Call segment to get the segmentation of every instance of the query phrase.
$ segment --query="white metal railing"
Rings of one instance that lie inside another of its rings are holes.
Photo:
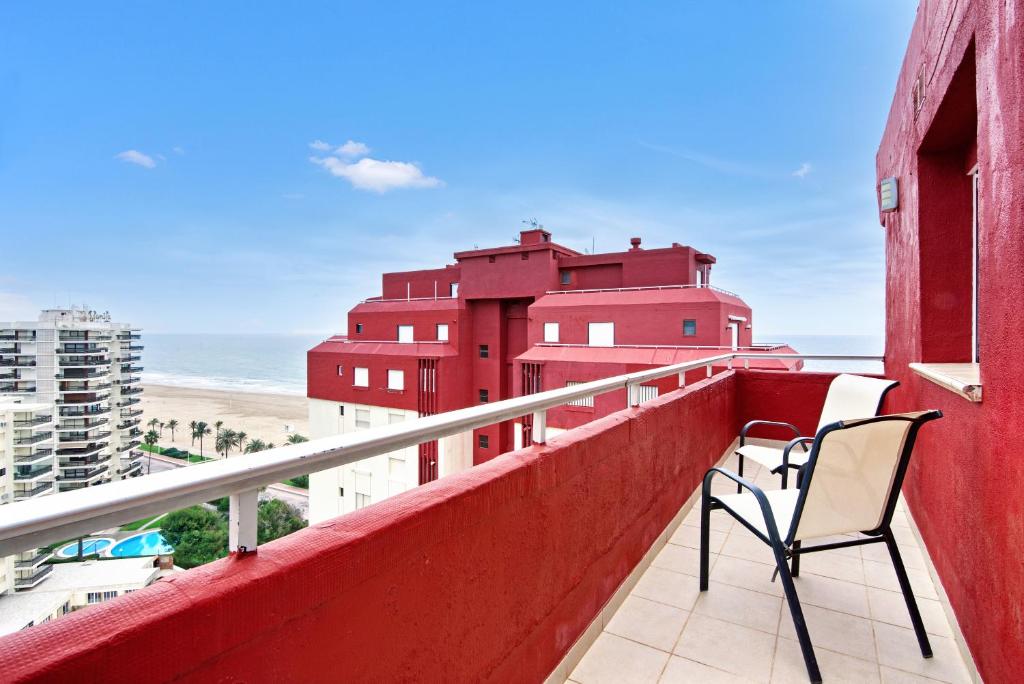
[[[739,359],[748,367],[750,359],[884,361],[882,356],[783,354],[730,352],[697,360],[656,368],[424,417],[397,424],[285,446],[240,457],[211,461],[184,468],[19,502],[3,506],[0,522],[0,557],[67,539],[71,539],[141,518],[223,497],[230,496],[230,549],[249,552],[256,548],[257,497],[259,488],[297,476],[331,468],[477,428],[529,415],[533,416],[532,440],[536,445],[546,442],[546,411],[578,399],[625,389],[629,408],[640,404],[638,385],[677,374],[680,388],[686,384],[685,372],[705,368],[711,378],[713,365],[731,367]]]
[[[704,284],[674,284],[672,285],[647,286],[612,288],[578,289],[572,289],[548,291],[544,294],[552,295],[615,292],[647,291],[658,290],[689,289],[706,289],[723,294],[739,298],[739,294],[720,288]]]
[[[586,343],[537,342],[534,346],[543,347],[591,348],[640,349],[700,350],[711,351],[730,351],[735,349],[728,345],[682,345],[660,344],[619,344],[594,346]],[[754,351],[759,350],[768,351],[789,346],[783,343],[769,345],[755,344],[751,346],[738,346],[734,351]]]

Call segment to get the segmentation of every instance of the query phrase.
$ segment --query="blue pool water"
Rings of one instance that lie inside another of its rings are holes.
[[[107,538],[89,538],[82,541],[82,547],[83,555],[88,555],[97,554],[101,552],[112,544],[114,540]],[[78,553],[78,541],[67,544],[57,551],[57,556],[64,558],[76,557]]]
[[[174,552],[173,548],[169,546],[158,530],[134,536],[123,540],[114,545],[109,551],[109,555],[116,557],[124,557],[154,555]]]

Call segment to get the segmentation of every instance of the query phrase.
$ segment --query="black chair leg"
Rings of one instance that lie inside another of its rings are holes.
[[[710,504],[710,490],[709,483],[705,482],[702,492],[701,503],[700,577],[699,582],[700,591],[705,591],[708,589],[709,577],[709,548]]]
[[[781,544],[773,544],[772,548],[774,553],[780,578],[803,656],[810,681],[814,684],[821,684],[822,678],[810,638],[806,623],[786,558]]]
[[[884,539],[893,563],[896,573],[910,616],[923,658],[931,658],[933,654],[930,644],[909,579],[906,572],[895,538],[890,527],[883,532]]]
[[[744,474],[744,457],[741,453],[737,452],[738,460],[738,475],[742,478]],[[743,488],[741,484],[737,483],[737,494],[742,493]]]
[[[801,542],[798,540],[793,542],[792,547],[793,552],[791,564],[791,571],[792,577],[799,577],[800,561],[800,555],[798,552],[800,548]]]

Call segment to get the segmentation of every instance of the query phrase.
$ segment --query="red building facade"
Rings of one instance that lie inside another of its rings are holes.
[[[1021,304],[1024,299],[1024,6],[1021,2],[922,0],[877,158],[877,176],[889,199],[895,179],[896,199],[880,205],[887,249],[887,294],[886,375],[902,381],[893,409],[941,408],[946,418],[922,436],[903,489],[984,681],[1019,681],[1024,663],[1024,463],[1015,450],[1024,417],[1024,343]]]
[[[429,414],[715,354],[727,349],[752,348],[752,310],[736,295],[710,286],[714,257],[678,243],[666,248],[642,249],[640,238],[633,238],[627,251],[602,254],[582,254],[553,242],[549,231],[534,229],[521,232],[518,244],[454,253],[455,263],[444,268],[383,274],[381,296],[364,301],[348,312],[348,336],[333,337],[308,353],[308,397],[346,404],[393,408]],[[477,464],[522,444],[520,424],[504,424],[477,430],[472,437],[471,463]],[[549,426],[555,430],[573,427],[621,408],[626,398],[611,394],[585,405],[565,407],[550,414]],[[436,478],[434,446],[421,447],[420,483]],[[674,389],[679,384],[663,380],[646,390],[646,398]],[[758,367],[790,368],[782,362],[765,360]]]

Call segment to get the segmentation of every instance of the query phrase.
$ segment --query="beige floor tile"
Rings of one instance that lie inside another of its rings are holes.
[[[912,628],[909,612],[902,593],[869,587],[868,596],[872,619],[890,624],[908,628]],[[952,637],[953,635],[940,601],[916,597],[916,601],[927,632],[939,636]]]
[[[700,528],[686,525],[681,525],[670,538],[670,543],[695,549],[700,549]],[[711,553],[719,553],[728,534],[711,529],[709,532],[709,549]],[[720,512],[713,512],[712,517],[719,515],[728,515]]]
[[[812,644],[826,649],[872,662],[876,660],[876,654],[872,624],[869,619],[833,611],[810,605],[804,605],[803,610]],[[780,637],[796,640],[797,636],[792,621],[790,612],[787,606],[783,609],[779,632]]]
[[[814,553],[801,557],[800,568],[801,574],[806,573],[824,576],[861,584],[865,582],[863,564],[859,556],[844,555],[830,551]]]
[[[728,533],[732,528],[734,524],[734,519],[729,515],[721,511],[713,511],[709,517],[711,530],[717,532]],[[700,525],[700,509],[699,504],[694,506],[690,513],[684,518],[682,526],[690,527],[699,529]]]
[[[783,601],[777,597],[712,581],[707,592],[701,592],[693,607],[694,612],[773,634],[777,633],[779,617]]]
[[[884,666],[880,666],[881,674],[883,684],[936,684],[937,680]]]
[[[721,550],[722,554],[775,566],[774,556],[769,546],[740,525],[737,524],[729,534]]]
[[[695,661],[677,656],[672,656],[662,675],[660,682],[666,684],[743,684],[752,680],[719,670]]]
[[[935,656],[927,659],[922,656],[913,630],[877,622],[873,622],[880,665],[947,682],[961,683],[970,681],[965,667],[958,650],[952,639],[932,635],[928,638]]]
[[[669,654],[611,634],[602,633],[597,640],[570,675],[570,679],[581,684],[624,684],[629,683],[644,684],[657,682],[668,659]]]
[[[688,615],[687,611],[636,596],[628,596],[605,628],[606,632],[629,639],[666,652],[671,652],[682,630]]]
[[[675,654],[754,681],[767,682],[770,674],[776,639],[773,635],[703,615],[692,614],[674,650]]]
[[[699,577],[700,552],[696,549],[669,543],[665,546],[652,561],[652,566],[663,568],[695,577]],[[712,568],[717,561],[717,555],[709,554],[709,563]]]
[[[860,537],[860,535],[837,535],[833,536],[804,540],[804,546],[813,546],[831,543],[851,541]],[[836,555],[854,557],[860,558],[862,546],[854,546],[850,547],[844,547],[816,553],[815,556],[823,554],[830,555]]]
[[[780,581],[771,582],[774,567],[763,564],[729,556],[719,556],[711,571],[710,579],[717,582],[779,597],[783,597],[783,591]]]
[[[891,591],[900,591],[899,583],[896,576],[894,568],[891,563],[878,563],[870,561],[863,561],[866,585]],[[929,574],[920,570],[912,570],[908,568],[907,574],[915,595],[925,598],[939,599]]]
[[[918,546],[906,546],[898,545],[901,556],[907,569],[927,571],[927,565],[924,556]],[[867,560],[891,565],[891,559],[886,546],[883,542],[878,544],[873,544],[862,547],[862,557]]]
[[[803,604],[812,605],[863,617],[870,617],[870,612],[866,587],[863,585],[812,574],[802,575],[794,580],[799,599]]]
[[[830,683],[867,684],[880,681],[879,668],[877,663],[838,653],[815,646],[815,655],[823,680]],[[777,645],[771,682],[781,684],[808,681],[806,666],[798,642],[779,637]]]
[[[634,588],[631,594],[686,610],[692,609],[699,593],[699,583],[696,577],[679,573],[659,567],[653,566],[647,569]]]

